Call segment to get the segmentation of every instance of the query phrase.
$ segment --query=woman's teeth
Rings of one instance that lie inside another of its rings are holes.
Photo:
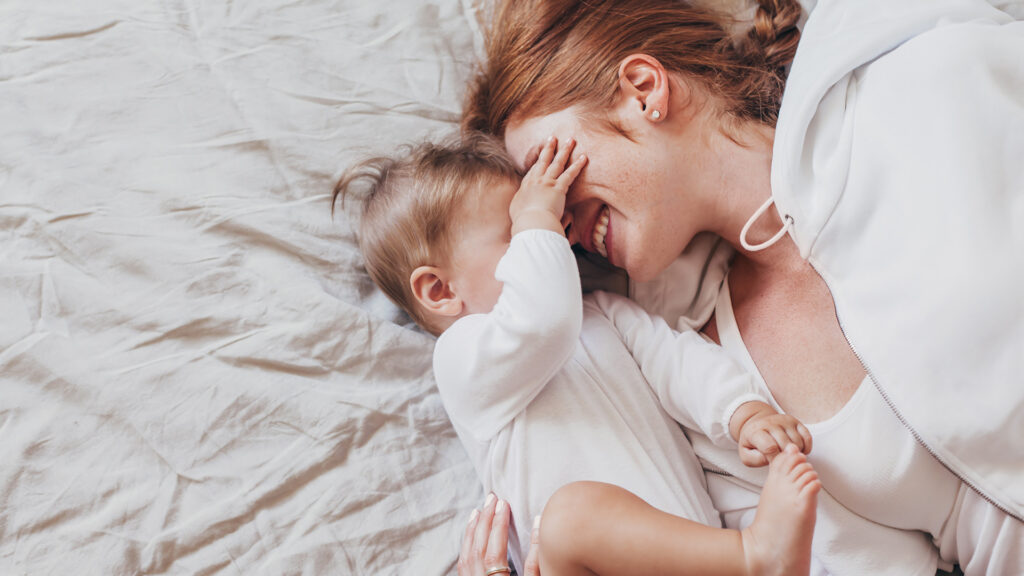
[[[610,214],[609,209],[606,205],[602,210],[594,227],[593,238],[593,243],[595,248],[603,257],[608,258],[607,249],[604,242],[607,233]]]

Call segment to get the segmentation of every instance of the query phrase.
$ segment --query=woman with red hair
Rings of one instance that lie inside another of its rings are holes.
[[[725,281],[711,299],[703,331],[756,373],[779,409],[810,425],[816,444],[810,458],[823,482],[814,541],[815,571],[837,574],[929,574],[958,564],[966,574],[1024,573],[1024,303],[1019,293],[1024,273],[1024,64],[1024,24],[981,0],[821,1],[800,31],[801,6],[793,0],[760,0],[751,26],[678,0],[510,0],[499,5],[487,38],[487,62],[471,82],[462,127],[500,136],[520,169],[530,166],[546,137],[573,138],[589,163],[568,193],[563,223],[572,242],[626,270],[634,281],[659,281],[675,302],[701,301],[688,291],[673,293],[663,274],[699,233],[713,232],[735,250]],[[709,491],[727,527],[749,524],[763,477],[697,434],[691,442],[706,467]],[[678,309],[664,300],[653,307]]]

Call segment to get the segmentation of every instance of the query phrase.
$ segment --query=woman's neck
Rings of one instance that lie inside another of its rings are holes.
[[[771,196],[771,169],[774,129],[759,123],[749,122],[735,122],[716,131],[710,136],[708,167],[709,180],[705,189],[708,195],[708,209],[710,229],[728,242],[755,267],[784,265],[789,259],[782,256],[790,251],[779,248],[790,241],[785,237],[774,245],[761,251],[751,251],[744,249],[740,241],[741,230],[759,209]],[[772,205],[752,223],[746,238],[751,245],[767,241],[783,227],[783,220]]]

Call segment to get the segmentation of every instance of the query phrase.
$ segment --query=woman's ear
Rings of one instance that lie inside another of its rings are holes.
[[[440,316],[456,317],[463,312],[463,303],[461,299],[453,290],[451,285],[447,280],[447,275],[439,268],[432,266],[420,266],[413,271],[410,277],[410,283],[414,296],[421,307],[429,313]]]
[[[660,122],[668,118],[671,90],[680,88],[671,84],[669,74],[657,59],[645,54],[634,54],[622,59],[619,70],[619,89],[628,113],[635,114],[640,113],[647,121]]]

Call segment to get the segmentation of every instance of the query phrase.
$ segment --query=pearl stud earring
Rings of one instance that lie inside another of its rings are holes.
[[[661,115],[660,111],[655,109],[652,113],[652,119],[656,120],[660,119]]]

